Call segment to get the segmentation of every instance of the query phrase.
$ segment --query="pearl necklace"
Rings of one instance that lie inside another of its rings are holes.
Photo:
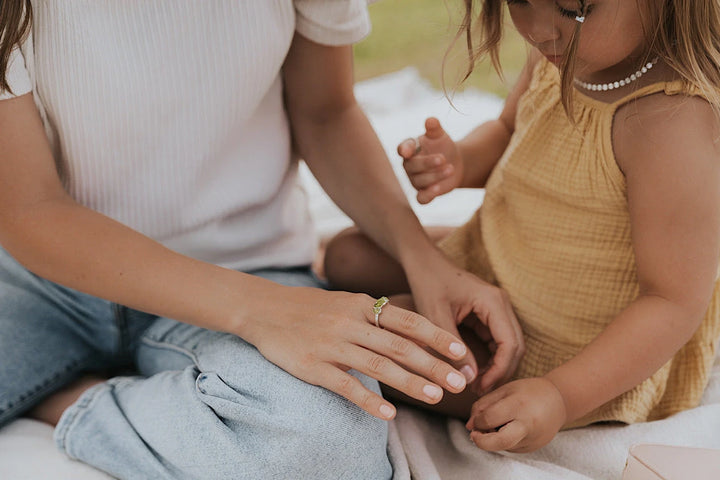
[[[641,78],[643,74],[647,73],[659,61],[659,57],[655,57],[654,59],[643,66],[637,71],[624,79],[613,82],[601,84],[595,84],[584,82],[576,78],[574,79],[574,83],[578,86],[584,89],[594,91],[604,91],[616,89],[627,85]]]

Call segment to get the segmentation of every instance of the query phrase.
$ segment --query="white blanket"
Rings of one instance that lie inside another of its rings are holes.
[[[712,448],[720,448],[720,363],[716,363],[702,406],[661,421],[627,426],[598,426],[560,433],[550,445],[532,454],[493,454],[480,451],[469,440],[468,434],[461,422],[431,415],[409,407],[399,407],[397,417],[390,425],[389,451],[395,466],[395,480],[532,479],[619,479],[630,446],[637,443],[655,443]],[[431,114],[440,118],[447,131],[456,136],[462,136],[483,120],[496,116],[503,104],[498,98],[471,91],[455,96],[454,102],[458,110],[453,110],[441,94],[424,83],[412,68],[390,75],[358,84],[356,94],[378,132],[416,212],[425,224],[457,225],[466,220],[482,201],[482,191],[458,190],[421,207],[414,201],[414,194],[404,174],[394,148],[401,139],[422,133],[423,119]],[[0,480],[102,480],[110,477],[87,466],[64,458],[54,447],[51,427],[31,420],[21,419],[0,430]],[[329,200],[304,167],[301,173],[306,184],[313,216],[322,235],[328,235],[351,223]]]
[[[460,421],[431,415],[409,407],[401,407],[391,429],[391,453],[398,453],[393,460],[403,468],[397,469],[394,480],[407,480],[411,478],[418,480],[500,480],[517,479],[550,480],[562,479],[577,480],[620,479],[630,446],[641,443],[647,443],[720,449],[720,362],[716,361],[710,383],[705,393],[701,406],[659,421],[623,426],[594,426],[562,432],[547,446],[530,454],[490,453],[479,450],[470,442],[468,432]]]

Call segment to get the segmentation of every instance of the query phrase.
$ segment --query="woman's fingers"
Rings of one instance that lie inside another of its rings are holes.
[[[321,380],[313,382],[310,378],[309,382],[327,389],[345,398],[370,414],[384,420],[390,420],[395,416],[396,410],[393,405],[376,393],[368,389],[355,377],[337,367],[327,363],[317,365],[316,370],[316,374]]]
[[[525,348],[523,336],[516,317],[509,304],[509,300],[506,293],[498,289],[492,299],[488,299],[482,311],[475,311],[476,315],[486,324],[492,335],[493,340],[496,346],[491,365],[483,375],[479,386],[483,392],[502,382],[506,381],[511,377],[524,353]]]
[[[387,305],[383,309],[379,318],[379,323],[383,328],[399,334],[420,344],[425,345],[443,356],[453,360],[461,360],[467,353],[467,347],[460,339],[447,331],[437,326],[422,316],[414,312]],[[369,323],[374,324],[374,319],[369,319]]]
[[[441,399],[441,391],[437,385],[455,393],[461,392],[467,386],[462,373],[445,362],[432,355],[412,341],[408,339],[386,330],[379,330],[372,326],[370,334],[358,331],[358,335],[352,339],[355,343],[376,353],[417,374],[413,376],[401,368],[403,376],[383,379],[365,371],[363,372],[412,397],[427,403],[435,403]],[[382,362],[377,359],[371,359],[374,366]],[[397,370],[391,369],[395,374]]]
[[[443,391],[441,387],[419,375],[409,372],[384,355],[366,349],[356,345],[350,345],[343,353],[343,364],[350,367],[395,389],[417,400],[430,404],[435,404],[442,399]]]

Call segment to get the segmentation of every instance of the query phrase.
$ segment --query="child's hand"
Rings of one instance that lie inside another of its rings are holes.
[[[445,132],[436,118],[430,117],[425,122],[426,133],[416,139],[409,139],[402,142],[398,147],[398,152],[404,160],[403,166],[414,188],[418,190],[417,199],[419,203],[424,204],[428,203],[438,196],[447,193],[460,186],[463,176],[463,162],[456,144]]]
[[[471,417],[465,426],[471,431],[470,438],[479,448],[489,451],[497,451],[528,452],[536,450],[550,442],[566,421],[566,411],[564,401],[558,389],[547,379],[540,377],[513,381],[482,397],[473,404]]]

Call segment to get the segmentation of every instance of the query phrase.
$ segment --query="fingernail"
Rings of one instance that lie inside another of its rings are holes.
[[[423,393],[428,397],[433,399],[437,399],[441,397],[442,395],[442,389],[436,386],[432,385],[425,385],[423,388]]]
[[[456,388],[463,388],[466,384],[465,377],[454,372],[450,372],[447,376],[446,379],[449,385]]]
[[[394,409],[391,407],[385,404],[384,404],[379,407],[379,410],[382,416],[386,418],[392,418],[392,417],[394,413]]]
[[[467,365],[465,365],[459,369],[463,375],[468,383],[474,380],[474,379],[476,375],[474,370],[471,366]]]
[[[461,356],[465,355],[467,349],[466,348],[463,344],[456,342],[452,342],[449,347],[449,350],[453,355],[457,356]]]

